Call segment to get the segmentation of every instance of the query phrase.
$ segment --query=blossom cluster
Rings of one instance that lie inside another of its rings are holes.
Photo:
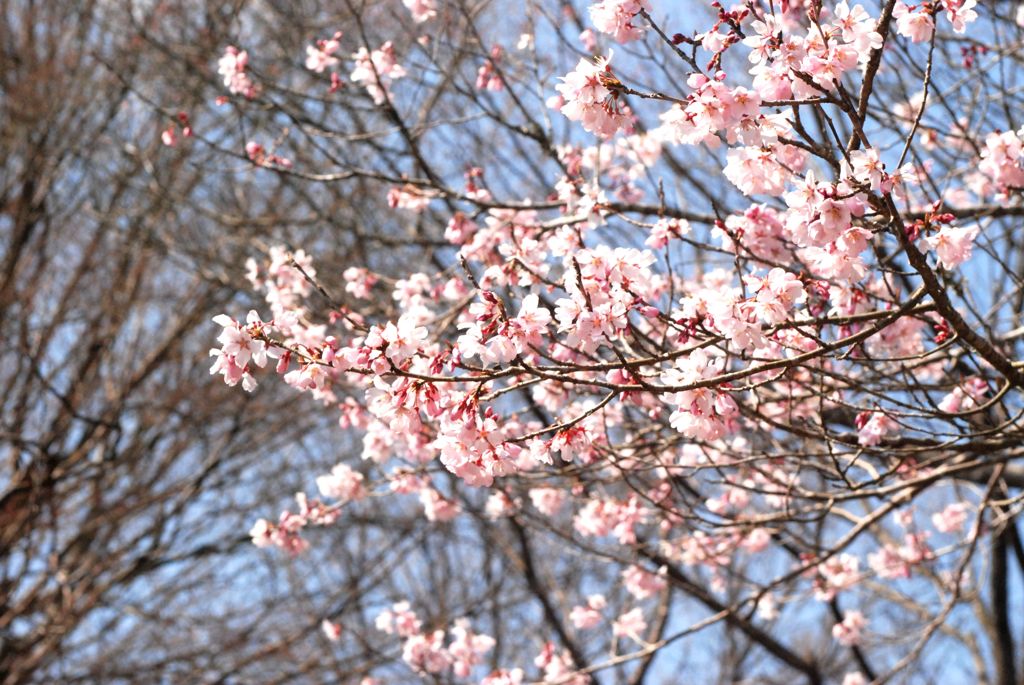
[[[402,659],[415,671],[422,674],[438,674],[450,669],[457,678],[468,678],[475,665],[482,663],[482,657],[493,648],[495,641],[491,636],[473,632],[469,621],[463,618],[456,620],[448,632],[452,640],[445,646],[446,631],[441,629],[428,632],[423,631],[423,623],[411,609],[409,602],[402,601],[378,614],[375,624],[378,630],[403,638]]]
[[[224,84],[232,94],[238,94],[250,99],[254,98],[259,92],[259,88],[252,80],[247,71],[249,60],[248,52],[232,46],[228,46],[218,63],[218,72],[223,78]]]
[[[945,554],[930,537],[961,534],[974,508],[960,501],[915,518],[911,502],[921,484],[939,478],[945,465],[889,456],[890,451],[925,443],[935,423],[981,427],[994,392],[985,363],[969,374],[943,367],[936,354],[964,327],[933,285],[960,279],[986,229],[974,213],[948,210],[931,195],[928,165],[907,154],[928,96],[909,100],[908,148],[901,153],[864,126],[852,86],[866,88],[888,41],[930,42],[940,15],[960,34],[976,16],[974,0],[894,6],[891,31],[863,6],[786,3],[775,12],[756,6],[722,9],[712,30],[668,42],[712,55],[706,70],[690,58],[684,94],[647,93],[628,87],[611,67],[612,54],[581,60],[555,84],[554,108],[586,133],[546,148],[557,164],[544,200],[501,200],[490,168],[472,163],[451,186],[409,175],[388,175],[381,201],[418,226],[442,217],[436,232],[443,268],[391,276],[362,264],[343,270],[344,299],[325,314],[308,303],[320,276],[307,253],[275,246],[249,268],[251,283],[265,292],[270,322],[251,311],[244,324],[222,314],[213,372],[250,391],[271,357],[283,382],[335,412],[340,426],[361,436],[360,463],[339,463],[315,482],[329,506],[300,499],[300,512],[252,528],[255,544],[302,552],[305,526],[330,524],[358,502],[388,498],[411,504],[431,526],[456,526],[471,517],[545,523],[585,549],[614,550],[623,597],[594,591],[571,601],[567,619],[577,631],[605,630],[609,644],[646,649],[656,623],[652,602],[681,582],[669,567],[706,573],[713,593],[735,592],[735,566],[747,559],[787,559],[780,577],[806,583],[815,602],[853,601],[863,580],[900,581],[933,572]],[[496,642],[461,620],[448,628],[421,619],[406,601],[380,613],[376,627],[401,641],[402,661],[415,672],[468,678]],[[668,203],[650,173],[690,147],[709,157],[739,203],[707,215]],[[1006,198],[1024,186],[1024,129],[987,134],[969,184],[975,197]],[[379,105],[396,103],[391,84],[410,75],[398,57],[404,46],[388,41],[376,49],[358,48],[350,78]],[[620,43],[646,40],[652,7],[644,0],[602,0],[589,7],[594,29]],[[853,502],[877,504],[860,490],[873,488],[901,503],[872,518],[843,507],[821,542],[794,553],[792,521]],[[495,45],[477,68],[475,86],[498,99],[514,88],[515,54]],[[571,655],[547,643],[533,665],[544,680],[585,683]],[[871,642],[869,608],[853,609],[837,617],[830,634],[844,648]],[[307,48],[306,68],[318,74],[341,63],[341,33]],[[745,600],[767,621],[787,598],[765,589]],[[244,94],[246,55],[235,51],[224,73],[231,92]],[[890,377],[924,378],[918,398],[888,392]],[[439,20],[436,2],[406,0],[414,23]],[[639,98],[657,103],[656,127],[643,127],[632,109]],[[878,538],[858,548],[836,531],[851,522]],[[524,683],[523,669],[497,670],[481,681],[490,685]],[[746,74],[724,67],[729,50],[746,55]],[[813,488],[850,487],[839,503]],[[815,141],[806,129],[812,116],[825,133]],[[583,39],[589,51],[600,47],[593,31]],[[269,165],[263,150],[249,155],[256,164]]]

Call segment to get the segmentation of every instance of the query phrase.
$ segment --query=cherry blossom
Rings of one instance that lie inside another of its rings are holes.
[[[967,506],[963,503],[954,503],[949,505],[940,512],[933,514],[932,519],[932,523],[936,530],[942,533],[957,533],[961,531],[967,519],[968,513]]]
[[[818,590],[818,595],[823,599],[832,599],[838,591],[854,586],[860,578],[859,572],[860,560],[856,557],[846,553],[842,553],[829,559],[818,567],[822,583]]]
[[[524,674],[522,669],[517,668],[509,671],[504,670],[500,670],[486,677],[480,681],[480,685],[521,685],[524,681]]]
[[[643,642],[643,635],[647,628],[647,623],[643,615],[642,609],[637,607],[619,616],[613,623],[613,635],[617,637],[626,637],[641,643]]]
[[[299,553],[316,537],[306,530],[380,505],[433,534],[459,537],[475,526],[529,537],[545,530],[588,562],[601,558],[605,572],[563,582],[548,613],[614,649],[660,650],[672,642],[648,610],[698,582],[715,614],[726,595],[753,621],[835,614],[832,636],[840,646],[868,650],[865,614],[845,607],[881,586],[889,588],[946,572],[990,519],[978,490],[995,474],[979,455],[999,441],[993,416],[1009,427],[1015,382],[1014,334],[985,346],[971,336],[981,318],[963,304],[966,263],[984,227],[986,251],[1004,241],[990,224],[1015,208],[1024,179],[1024,132],[981,126],[983,111],[943,120],[933,93],[948,87],[946,74],[899,90],[893,51],[945,40],[939,20],[961,34],[982,9],[972,0],[894,6],[892,26],[866,6],[847,2],[714,7],[716,19],[686,34],[665,32],[646,0],[599,0],[579,41],[592,54],[603,37],[664,53],[670,76],[644,71],[643,51],[591,59],[552,60],[560,125],[523,86],[525,67],[551,36],[535,21],[515,51],[481,35],[455,90],[489,120],[514,110],[501,135],[522,136],[544,154],[503,167],[498,154],[433,161],[440,140],[459,130],[442,119],[459,110],[447,101],[425,120],[405,129],[406,92],[390,97],[396,79],[427,89],[441,39],[359,49],[351,76],[379,107],[361,110],[381,131],[372,148],[386,160],[359,159],[346,170],[374,191],[383,231],[393,223],[429,258],[405,269],[400,256],[315,270],[308,254],[271,246],[268,269],[253,260],[249,280],[264,293],[274,319],[221,317],[213,372],[250,390],[270,357],[288,388],[320,404],[355,441],[365,464],[340,463],[314,481],[327,504],[300,499],[300,511],[252,527],[253,544]],[[505,636],[475,633],[467,618],[450,625],[439,609],[398,602],[378,615],[376,625],[413,673],[470,679]],[[495,663],[485,683],[587,682],[584,672],[615,668],[546,642],[532,666]],[[337,67],[341,35],[307,48],[307,68],[317,73]],[[407,27],[439,16],[432,0],[405,0]],[[289,171],[261,146],[246,152],[255,163]],[[446,616],[486,617],[488,610],[453,605]],[[246,56],[235,51],[231,75],[245,75]],[[519,178],[532,165],[540,170],[528,184]],[[976,532],[965,530],[972,511],[979,519]],[[373,607],[395,602],[374,594]],[[402,67],[395,46],[410,52]],[[723,185],[703,189],[710,174]]]
[[[327,619],[324,619],[321,624],[321,629],[328,640],[335,642],[339,640],[341,635],[342,629],[339,624],[332,622]]]
[[[637,40],[643,37],[645,31],[633,23],[641,11],[650,11],[651,7],[647,0],[602,0],[590,6],[589,12],[595,28],[599,31],[613,36],[615,40],[621,43]]]
[[[990,133],[986,136],[984,149],[981,154],[981,161],[978,169],[1000,187],[1015,186],[1024,186],[1024,145],[1021,132],[1008,131]]]
[[[711,439],[722,437],[729,428],[729,420],[736,411],[735,402],[728,394],[709,387],[697,387],[691,390],[683,390],[674,393],[666,399],[678,407],[670,418],[671,425],[685,435],[700,439]],[[701,348],[676,361],[675,366],[664,373],[661,380],[665,386],[688,386],[715,378],[723,370],[724,360],[719,357],[711,357]]]
[[[965,33],[967,25],[973,22],[977,17],[977,13],[974,9],[977,3],[976,0],[943,0],[941,3],[946,12],[946,16],[952,25],[955,33]]]
[[[306,47],[307,55],[305,64],[306,68],[317,73],[321,73],[325,70],[333,67],[339,63],[339,59],[333,55],[337,53],[341,46],[340,40],[342,36],[341,32],[336,32],[330,39],[318,40],[315,45]]]
[[[255,311],[250,309],[244,326],[226,315],[218,315],[212,320],[223,328],[218,340],[221,344],[220,349],[211,349],[210,354],[217,357],[210,373],[223,375],[226,383],[233,386],[241,381],[245,390],[252,391],[256,386],[256,381],[250,372],[250,362],[260,368],[267,364],[268,357],[272,352],[262,338],[267,326]]]
[[[261,548],[273,546],[282,549],[294,557],[308,550],[309,542],[299,534],[308,526],[328,526],[338,519],[338,512],[318,501],[309,501],[301,491],[295,497],[299,507],[298,513],[283,510],[276,524],[263,519],[258,519],[249,532],[253,544]]]
[[[410,12],[415,23],[423,23],[437,16],[437,5],[436,0],[403,0],[403,3]]]
[[[292,167],[292,162],[288,159],[272,153],[268,153],[262,144],[255,141],[248,141],[245,148],[247,157],[257,165],[270,167],[277,166],[287,168]]]
[[[880,444],[887,435],[899,431],[899,424],[882,412],[872,412],[859,415],[857,421],[859,427],[858,434],[858,443],[865,446],[874,446]]]
[[[388,192],[387,200],[390,207],[405,209],[418,213],[424,211],[429,205],[432,199],[432,194],[416,187],[412,185],[407,185],[403,187],[391,188]]]
[[[846,611],[842,622],[834,624],[832,631],[833,637],[841,644],[845,646],[851,646],[859,644],[861,640],[861,632],[868,622],[860,611]]]
[[[569,616],[570,620],[577,629],[586,630],[594,628],[601,624],[604,619],[601,612],[606,608],[607,604],[603,595],[592,595],[587,598],[586,605],[574,607]]]
[[[930,250],[934,250],[938,259],[938,263],[945,269],[954,269],[970,258],[974,241],[978,235],[980,228],[976,226],[957,228],[947,226],[940,229],[935,235],[922,239],[922,243]]]
[[[251,79],[246,70],[248,66],[249,56],[247,51],[239,49],[233,46],[228,46],[218,62],[218,72],[223,78],[224,84],[232,94],[240,94],[249,99],[255,98],[259,91],[257,86]]]
[[[402,637],[408,637],[418,634],[422,626],[421,622],[412,610],[409,602],[403,601],[395,604],[389,609],[384,610],[378,614],[375,622],[376,628],[389,634],[396,634]]]
[[[500,61],[503,54],[503,50],[500,46],[496,46],[491,49],[490,56],[478,70],[476,84],[477,89],[481,90],[500,91],[504,88],[502,79],[496,68],[496,64]]]
[[[453,662],[453,673],[460,678],[467,678],[475,665],[482,663],[482,657],[495,646],[495,639],[485,634],[474,634],[470,629],[469,621],[465,619],[458,619],[450,631],[453,638],[448,650]]]
[[[343,501],[349,501],[361,499],[366,495],[363,484],[364,476],[345,464],[339,463],[331,470],[330,474],[316,478],[317,486],[323,496],[332,499]]]
[[[681,237],[689,233],[691,229],[688,222],[672,219],[661,219],[652,227],[650,235],[645,242],[647,246],[653,249],[660,249],[666,247],[671,239]]]
[[[403,78],[406,74],[405,69],[398,62],[391,41],[387,41],[378,48],[371,52],[364,47],[360,48],[353,57],[355,67],[349,76],[351,80],[365,87],[375,103],[379,105],[384,103],[390,95],[390,87],[393,81]]]
[[[544,680],[550,682],[564,683],[568,685],[586,685],[591,681],[588,676],[577,673],[573,667],[571,657],[567,651],[556,653],[554,643],[548,642],[544,646],[541,652],[534,661],[534,665],[542,669]]]
[[[554,516],[560,511],[564,504],[567,496],[565,492],[556,488],[545,487],[543,488],[534,488],[529,491],[529,498],[535,508],[546,516]]]
[[[561,79],[563,83],[555,86],[565,101],[560,110],[568,119],[580,122],[584,129],[603,137],[609,137],[618,131],[628,126],[628,117],[619,101],[616,90],[618,82],[612,73],[610,68],[611,54],[606,58],[600,57],[593,61],[581,59],[574,70]]]
[[[403,643],[402,660],[418,673],[440,673],[449,667],[452,662],[452,656],[443,646],[445,632],[437,629],[428,635],[413,634]]]
[[[642,600],[655,595],[662,591],[667,584],[663,576],[647,571],[639,566],[632,566],[623,571],[623,584],[627,591],[636,599]]]
[[[456,517],[461,510],[458,504],[445,497],[434,489],[429,487],[420,490],[420,500],[424,509],[424,514],[427,520],[433,522],[446,522],[451,520]]]
[[[916,43],[928,40],[934,30],[934,23],[932,15],[927,5],[921,4],[912,9],[904,2],[898,1],[893,9],[893,15],[897,20],[896,24],[898,33]]]

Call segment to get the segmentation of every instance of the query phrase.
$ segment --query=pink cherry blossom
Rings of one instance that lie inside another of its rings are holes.
[[[606,58],[600,57],[593,61],[581,59],[574,70],[561,79],[563,83],[555,86],[565,101],[560,110],[568,119],[580,122],[584,129],[603,137],[609,137],[618,131],[628,126],[628,120],[615,90],[618,81],[612,74],[609,64],[611,60],[611,54]]]
[[[309,502],[303,493],[297,493],[296,498],[299,505],[299,513],[293,513],[287,510],[282,512],[276,524],[260,518],[248,532],[254,545],[261,548],[270,547],[277,547],[292,556],[297,556],[309,549],[309,542],[301,536],[301,532],[309,525],[318,526],[330,525],[337,520],[338,512],[316,501]]]
[[[650,235],[645,242],[647,246],[653,249],[660,249],[665,247],[674,238],[680,238],[689,233],[691,229],[689,223],[684,220],[668,219],[661,219],[652,227]]]
[[[624,43],[642,38],[645,31],[634,24],[640,11],[650,11],[651,7],[647,0],[601,0],[589,7],[590,17],[596,29],[601,32],[613,36],[616,41]]]
[[[642,600],[656,595],[666,588],[667,584],[665,577],[656,573],[652,573],[638,566],[631,566],[622,572],[623,586],[636,600]]]
[[[837,592],[853,586],[860,580],[859,568],[860,564],[860,559],[847,553],[842,553],[831,558],[817,567],[822,582],[818,589],[817,596],[822,599],[827,600],[833,598]]]
[[[239,49],[233,46],[228,46],[218,62],[218,72],[223,78],[224,84],[232,94],[240,94],[249,99],[255,98],[258,93],[258,88],[246,72],[249,58],[247,51]]]
[[[952,25],[955,32],[961,34],[966,31],[966,26],[974,21],[977,17],[977,12],[973,9],[977,4],[976,0],[942,0],[942,6],[946,11],[946,16]]]
[[[535,294],[529,294],[523,300],[519,312],[515,318],[510,322],[511,326],[510,336],[518,353],[528,353],[528,347],[541,345],[543,338],[552,319],[550,311],[539,304],[539,297]]]
[[[330,474],[321,476],[316,479],[318,489],[324,497],[345,502],[362,499],[366,494],[363,484],[364,476],[343,463],[339,463],[331,470]]]
[[[916,43],[929,40],[934,30],[934,23],[932,15],[925,4],[918,5],[913,10],[902,1],[897,1],[892,14],[896,19],[897,32]]]
[[[433,193],[425,191],[413,185],[408,185],[401,187],[394,187],[389,190],[387,196],[388,207],[406,209],[413,212],[419,213],[426,210],[433,198]]]
[[[887,436],[900,430],[899,424],[883,412],[871,412],[857,416],[858,428],[858,443],[865,446],[875,446],[881,443]]]
[[[534,665],[542,670],[544,682],[557,683],[567,685],[588,685],[590,678],[585,675],[577,673],[572,666],[572,659],[567,650],[557,654],[553,643],[547,642],[541,652],[534,661]]]
[[[520,509],[520,503],[512,499],[505,493],[499,491],[491,493],[485,506],[485,512],[488,518],[494,520],[512,516]]]
[[[582,31],[579,36],[579,40],[585,51],[592,54],[596,52],[597,44],[597,37],[593,29],[588,28]]]
[[[436,630],[429,634],[415,634],[407,638],[403,645],[402,656],[403,661],[411,668],[418,673],[441,673],[452,664],[452,656],[444,647],[444,630]]]
[[[476,88],[480,90],[501,91],[504,87],[504,83],[500,74],[497,69],[496,65],[501,59],[503,54],[503,50],[501,46],[495,46],[491,49],[490,56],[479,68],[477,73]]]
[[[339,624],[329,621],[328,619],[324,619],[321,623],[321,628],[328,640],[334,642],[339,641],[342,629]]]
[[[332,68],[339,63],[339,59],[333,55],[341,48],[340,40],[342,36],[341,32],[336,32],[330,39],[320,40],[314,45],[306,47],[307,57],[305,64],[306,68],[320,74],[326,69]]]
[[[846,0],[839,0],[834,9],[833,25],[840,30],[843,41],[853,46],[857,52],[861,61],[866,61],[866,57],[861,57],[882,46],[882,36],[875,31],[875,23],[872,17],[862,5],[857,4],[850,8]]]
[[[764,279],[753,276],[743,277],[748,286],[756,295],[751,305],[755,314],[769,324],[777,324],[786,320],[794,306],[806,300],[806,292],[803,284],[795,275],[775,266]]]
[[[974,241],[980,230],[978,226],[974,226],[959,228],[944,226],[935,235],[922,239],[922,243],[927,249],[935,251],[939,264],[945,269],[950,270],[954,269],[970,258]]]
[[[859,644],[861,640],[861,632],[868,622],[860,611],[846,611],[842,622],[834,624],[832,631],[833,637],[842,645],[847,646],[851,646]]]
[[[485,677],[480,681],[480,685],[521,685],[524,681],[524,673],[522,669],[516,668],[511,670],[499,670]]]
[[[639,643],[644,641],[643,635],[647,628],[647,623],[643,615],[642,609],[638,607],[620,615],[615,619],[612,626],[614,637],[627,637]]]
[[[346,280],[345,291],[356,298],[363,299],[369,299],[373,286],[378,282],[378,277],[366,269],[355,267],[350,267],[343,272],[343,278]]]
[[[1024,134],[1020,131],[991,132],[986,136],[979,166],[979,171],[1000,187],[1019,186],[1024,186]]]
[[[731,148],[727,154],[727,164],[723,171],[724,176],[744,193],[749,196],[762,194],[777,195],[783,191],[788,173],[778,162],[778,155],[771,150],[751,147]]]
[[[415,613],[411,610],[409,602],[403,601],[395,604],[389,609],[384,610],[378,614],[375,623],[376,628],[388,634],[396,634],[402,637],[408,637],[418,634],[423,625]]]
[[[957,533],[961,531],[967,519],[968,509],[966,504],[957,502],[949,505],[940,512],[933,514],[932,519],[932,523],[936,530],[942,533]]]
[[[604,620],[601,612],[606,608],[607,604],[604,595],[595,594],[588,597],[586,605],[580,606],[575,606],[571,611],[569,617],[574,627],[580,630],[587,630],[592,629],[601,624]]]
[[[415,23],[423,23],[437,16],[437,5],[436,0],[403,0],[403,3],[410,12]]]
[[[288,159],[267,151],[262,144],[255,141],[247,141],[245,148],[247,157],[257,165],[270,167],[277,166],[287,168],[292,167],[292,162]]]
[[[485,634],[476,634],[471,631],[469,621],[465,619],[458,619],[450,631],[453,639],[448,648],[453,664],[453,671],[456,677],[467,678],[475,665],[482,663],[482,657],[495,646],[495,639]]]
[[[567,495],[564,491],[557,488],[543,487],[545,488],[534,488],[529,491],[529,497],[534,507],[539,511],[546,516],[555,516],[561,509],[565,502]]]
[[[416,317],[407,314],[402,316],[396,323],[389,322],[380,333],[380,339],[385,345],[385,355],[393,362],[400,365],[420,351],[428,335],[427,329],[419,325]]]
[[[360,48],[354,56],[355,66],[349,77],[352,81],[365,87],[375,103],[379,105],[384,103],[390,95],[390,87],[393,81],[403,78],[406,74],[405,69],[398,63],[391,41],[387,41],[381,47],[370,52],[364,47]]]
[[[254,309],[248,313],[245,327],[226,315],[218,315],[212,320],[223,328],[217,342],[221,343],[220,349],[213,349],[209,353],[217,358],[211,370],[211,374],[222,374],[227,385],[232,386],[241,381],[248,392],[256,387],[256,382],[250,371],[249,362],[258,367],[264,367],[271,352],[265,341],[260,338],[267,328],[267,324],[262,321]]]
[[[880,160],[877,150],[870,148],[866,150],[857,150],[849,154],[851,164],[843,166],[846,174],[856,182],[866,184],[871,190],[880,191],[882,187],[882,182],[887,176],[884,163]]]
[[[311,100],[314,114],[294,112],[293,80],[283,78],[267,113],[235,111],[252,135],[245,148],[260,183],[319,184],[273,231],[326,252],[355,243],[318,229],[330,216],[319,200],[348,185],[366,193],[364,245],[314,265],[304,252],[241,242],[269,259],[245,265],[250,282],[266,297],[272,320],[219,318],[212,372],[251,391],[271,357],[284,384],[329,413],[367,464],[340,463],[314,480],[325,503],[298,496],[299,509],[257,521],[250,532],[254,545],[297,554],[318,542],[314,525],[362,526],[376,506],[417,541],[497,545],[483,576],[452,577],[468,594],[421,607],[419,618],[400,592],[429,603],[436,588],[419,552],[394,560],[394,580],[367,588],[365,607],[392,606],[377,617],[373,648],[385,660],[400,660],[419,677],[511,685],[529,681],[583,684],[586,676],[669,648],[677,618],[647,646],[648,609],[678,600],[667,582],[683,572],[710,597],[733,598],[773,636],[787,618],[843,609],[831,632],[838,645],[871,652],[866,617],[851,604],[886,611],[879,587],[915,593],[925,578],[938,578],[923,614],[905,620],[926,624],[947,598],[953,568],[983,546],[961,544],[973,511],[978,535],[988,535],[999,513],[981,500],[994,465],[981,454],[1013,439],[1012,415],[976,411],[1014,382],[1016,330],[1005,316],[982,322],[958,282],[978,270],[931,275],[914,251],[935,252],[934,268],[949,272],[965,264],[984,225],[986,252],[998,249],[1024,186],[1024,135],[992,107],[948,115],[943,100],[994,102],[977,69],[1005,58],[979,44],[949,44],[947,33],[963,31],[984,9],[971,0],[894,5],[891,25],[869,4],[798,2],[720,6],[702,24],[652,16],[647,0],[597,0],[588,9],[593,28],[578,26],[573,7],[525,17],[517,50],[490,30],[463,45],[457,74],[442,71],[465,17],[449,12],[418,38],[443,7],[433,0],[402,0],[412,16],[385,12],[369,33],[383,41],[392,23],[415,33],[353,54],[351,79],[367,96]],[[610,646],[612,663],[584,662],[575,646],[524,642],[495,622],[499,607],[536,613],[535,600],[518,596],[530,560],[557,613],[589,657]],[[571,38],[581,30],[580,43],[591,54],[601,41],[645,42],[591,61],[544,50],[553,35]],[[924,60],[934,45],[943,65],[964,70],[929,83],[901,68],[904,48]],[[307,70],[337,72],[343,56],[339,35],[306,48]],[[236,50],[222,58],[227,88],[244,94],[249,56]],[[536,75],[562,74],[548,103],[565,117],[551,122]],[[993,344],[947,343],[970,328]],[[530,671],[504,662],[541,649]],[[286,145],[302,168],[289,169],[275,151]],[[332,641],[342,629],[328,621],[321,626]],[[463,612],[495,636],[475,632]],[[289,115],[289,131],[271,130]]]
[[[460,506],[455,502],[445,497],[432,488],[425,488],[420,491],[420,500],[424,508],[424,515],[427,520],[433,522],[445,522],[450,521],[456,517],[461,510]]]
[[[911,574],[910,566],[903,558],[897,549],[890,545],[886,546],[876,552],[869,554],[868,558],[869,564],[874,572],[881,578],[887,579],[904,578],[909,578]]]

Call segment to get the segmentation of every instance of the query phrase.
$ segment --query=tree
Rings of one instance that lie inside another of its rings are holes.
[[[254,4],[201,17],[231,39],[192,45],[180,36],[201,15],[153,13],[141,45],[202,80],[216,68],[221,96],[215,104],[205,88],[147,89],[138,81],[130,92],[163,113],[164,166],[196,164],[219,190],[196,189],[196,206],[225,206],[234,189],[216,169],[258,170],[234,197],[243,220],[196,232],[201,246],[234,235],[233,249],[216,251],[237,282],[243,261],[265,304],[224,307],[213,368],[230,385],[281,399],[275,411],[245,415],[252,426],[320,427],[302,442],[337,465],[308,473],[296,506],[254,524],[251,538],[289,577],[294,600],[265,603],[265,632],[246,633],[243,610],[225,650],[193,659],[180,648],[168,662],[189,665],[193,679],[348,682],[677,682],[680,671],[695,682],[1019,682],[1024,551],[1015,522],[1024,485],[1021,431],[1024,243],[1018,233],[1024,173],[1018,106],[1022,31],[1008,4],[950,0],[920,5],[787,2],[677,9],[640,0],[605,0],[591,5],[423,0],[346,3]],[[133,651],[108,647],[94,664],[139,662]],[[206,603],[186,617],[207,634]],[[245,225],[267,226],[267,238],[231,233]],[[130,669],[76,671],[130,680]],[[249,672],[235,658],[259,656]],[[304,475],[291,465],[286,488]]]
[[[253,509],[277,494],[266,485],[288,468],[314,469],[321,463],[294,446],[331,423],[325,417],[288,415],[289,399],[269,393],[246,395],[233,392],[209,374],[209,320],[226,307],[251,303],[234,284],[243,282],[244,260],[254,241],[306,240],[304,227],[270,211],[260,202],[239,202],[254,182],[249,167],[232,174],[190,153],[161,145],[161,129],[190,124],[186,112],[216,97],[216,74],[181,56],[216,51],[234,14],[211,3],[204,14],[192,3],[157,3],[134,8],[125,3],[72,3],[54,0],[6,3],[3,7],[0,142],[4,162],[0,182],[0,647],[0,682],[196,682],[289,658],[288,647],[320,622],[269,627],[267,617],[295,603],[296,587],[267,567],[243,534]],[[261,201],[286,206],[294,200],[287,186],[260,179]],[[257,597],[232,592],[239,573],[262,589]],[[153,112],[154,94],[174,93],[176,109]]]

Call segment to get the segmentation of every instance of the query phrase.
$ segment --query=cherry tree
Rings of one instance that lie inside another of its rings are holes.
[[[1008,3],[943,0],[929,3],[751,2],[742,5],[606,0],[589,5],[431,0],[364,4],[350,1],[306,8],[293,53],[261,53],[262,37],[279,30],[258,7],[240,15],[235,39],[206,56],[222,93],[206,106],[224,123],[222,136],[178,120],[165,130],[165,145],[246,163],[292,187],[308,214],[324,218],[324,189],[356,188],[359,262],[342,270],[326,267],[340,249],[326,232],[304,242],[254,245],[245,268],[262,304],[217,315],[211,372],[242,393],[270,383],[296,401],[289,412],[326,414],[359,447],[307,481],[288,510],[252,512],[251,541],[300,574],[329,573],[332,550],[380,549],[381,565],[334,601],[305,601],[324,631],[324,651],[340,653],[359,682],[601,683],[677,681],[680,668],[695,682],[1018,682],[1024,549],[1015,522],[1024,485],[1021,391],[1024,387],[1024,242],[1016,228],[1024,212],[1024,132],[1018,119],[1023,31]]]

